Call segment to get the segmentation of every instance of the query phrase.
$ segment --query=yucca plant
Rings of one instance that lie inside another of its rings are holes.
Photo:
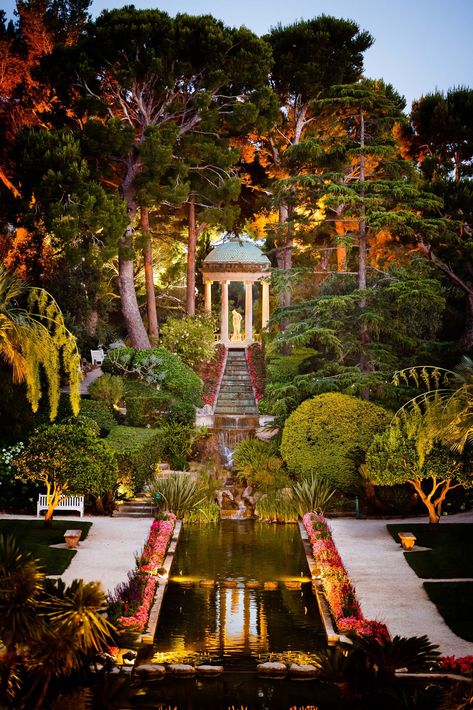
[[[301,517],[308,512],[317,512],[321,514],[326,514],[330,510],[333,503],[333,497],[336,491],[331,488],[328,482],[315,475],[293,484],[291,492],[295,508],[297,512]]]
[[[177,518],[183,518],[192,511],[202,508],[206,501],[205,494],[195,481],[191,479],[188,475],[180,473],[171,473],[170,475],[159,479],[155,479],[150,486],[151,493],[156,499],[159,508],[166,508],[175,514]]]

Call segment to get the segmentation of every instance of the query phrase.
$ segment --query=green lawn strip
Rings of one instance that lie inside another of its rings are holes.
[[[55,544],[64,543],[64,532],[69,529],[82,529],[81,541],[86,538],[92,523],[75,521],[55,520],[52,528],[45,528],[43,520],[27,520],[1,519],[0,524],[0,534],[13,535],[24,550],[30,552],[34,558],[40,560],[42,568],[46,575],[61,575],[67,568],[76,552],[72,550],[48,547]]]
[[[473,606],[473,582],[424,582],[424,586],[428,595],[431,600],[437,607],[439,612],[451,630],[457,635],[466,641],[473,642],[473,617],[471,613]]]
[[[464,523],[452,524],[445,524],[439,523],[434,529],[428,524],[414,524],[407,521],[401,524],[391,524],[387,525],[388,530],[396,542],[399,542],[397,532],[412,532],[416,537],[416,546],[433,548],[431,550],[406,552],[404,554],[408,563],[418,576],[422,578],[442,579],[457,578],[473,578],[473,524]]]

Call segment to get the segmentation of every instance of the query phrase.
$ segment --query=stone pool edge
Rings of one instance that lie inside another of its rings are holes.
[[[183,525],[182,520],[177,520],[175,524],[173,532],[163,564],[167,571],[167,575],[165,579],[159,581],[159,583],[150,612],[146,629],[143,633],[140,638],[141,643],[148,644],[152,644],[155,636],[159,619],[162,604],[173,562],[179,538]]]

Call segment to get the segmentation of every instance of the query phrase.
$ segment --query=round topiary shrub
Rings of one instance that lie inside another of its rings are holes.
[[[358,467],[362,462],[375,434],[385,429],[392,416],[380,406],[341,393],[325,393],[303,402],[286,420],[282,436],[281,453],[290,472],[298,478],[316,475],[325,479],[332,485],[345,492],[352,492],[358,482]]]

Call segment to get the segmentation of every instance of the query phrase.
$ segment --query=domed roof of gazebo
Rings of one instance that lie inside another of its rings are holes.
[[[243,238],[234,237],[216,246],[206,257],[203,262],[203,267],[215,267],[217,265],[223,265],[238,264],[244,266],[256,266],[263,270],[267,269],[271,265],[268,257],[263,254],[261,250],[254,242]]]

